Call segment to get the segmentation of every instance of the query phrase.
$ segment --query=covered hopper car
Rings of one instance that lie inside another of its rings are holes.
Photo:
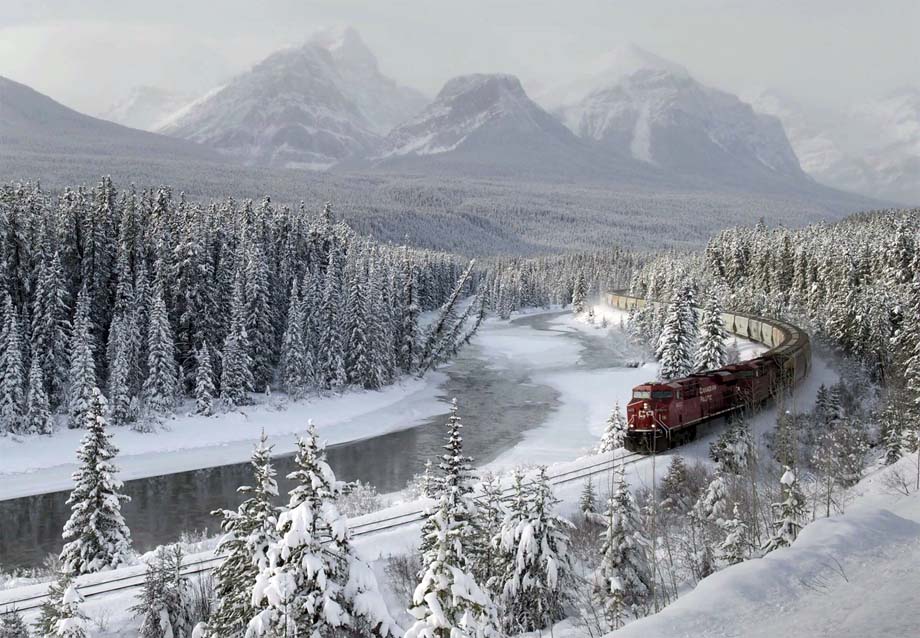
[[[713,420],[740,412],[745,409],[761,406],[782,389],[792,387],[807,376],[811,362],[810,339],[804,331],[784,321],[725,311],[723,318],[726,330],[734,335],[765,344],[769,349],[756,358],[675,380],[646,383],[635,387],[627,407],[627,430],[626,447],[632,451],[641,452],[660,451],[696,438],[701,426]],[[606,296],[607,303],[619,309],[628,310],[656,302],[615,292]]]

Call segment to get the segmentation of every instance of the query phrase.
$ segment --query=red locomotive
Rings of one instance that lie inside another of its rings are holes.
[[[629,450],[640,452],[660,451],[696,438],[701,425],[742,410],[761,406],[782,389],[790,387],[805,377],[810,366],[810,342],[807,333],[786,322],[736,313],[723,313],[723,319],[727,330],[732,333],[768,345],[770,349],[757,358],[670,381],[652,382],[635,387],[627,409],[628,428],[626,446]],[[643,305],[645,300],[620,294],[608,295],[608,301],[617,307],[625,309]]]

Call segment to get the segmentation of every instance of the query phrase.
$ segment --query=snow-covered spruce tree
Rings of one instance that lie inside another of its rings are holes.
[[[14,608],[0,612],[0,638],[29,638],[28,627],[17,609]]]
[[[602,559],[595,584],[595,593],[608,621],[613,628],[618,627],[627,614],[637,617],[645,613],[652,590],[652,568],[648,560],[647,549],[652,543],[645,535],[637,507],[624,476],[624,469],[621,465],[615,472],[615,487],[608,503],[607,526],[602,535]]]
[[[661,508],[667,514],[683,515],[689,512],[694,504],[693,500],[692,489],[689,483],[689,475],[684,458],[678,454],[674,454],[671,458],[666,474],[661,483],[660,492],[664,497],[661,501]]]
[[[481,495],[478,499],[478,509],[476,519],[477,540],[471,549],[474,576],[477,583],[482,583],[485,588],[491,580],[499,575],[498,557],[499,553],[497,545],[492,542],[499,533],[506,514],[503,491],[500,477],[491,474],[484,477],[480,484]]]
[[[691,510],[689,517],[691,525],[695,526],[694,532],[691,537],[693,554],[692,558],[698,577],[703,578],[709,575],[715,571],[715,548],[720,540],[722,526],[728,515],[728,502],[725,483],[719,469]]]
[[[722,309],[716,294],[711,293],[700,315],[700,322],[699,339],[695,359],[695,370],[699,372],[720,368],[726,363],[727,356],[725,344],[726,334],[722,317]]]
[[[73,475],[74,488],[67,502],[73,511],[63,530],[64,545],[61,555],[63,570],[73,574],[91,573],[119,566],[128,559],[131,548],[130,532],[121,514],[121,503],[129,498],[121,493],[122,483],[115,476],[117,469],[112,462],[118,451],[111,441],[111,435],[106,430],[106,399],[98,389],[93,387],[84,426],[87,430],[77,454],[79,467]]]
[[[238,270],[235,277],[231,302],[231,314],[229,330],[223,343],[221,385],[220,396],[225,405],[230,408],[251,403],[250,393],[253,388],[253,378],[246,325],[245,291],[242,273]]]
[[[265,255],[260,241],[246,237],[250,240],[245,256],[245,286],[246,296],[245,300],[246,330],[248,337],[254,388],[259,391],[264,390],[271,380],[274,357],[274,340],[270,304],[269,277]]]
[[[288,508],[279,515],[277,526],[278,538],[267,551],[268,562],[256,577],[251,600],[254,606],[263,607],[249,623],[247,636],[303,636],[330,637],[350,634],[380,637],[397,636],[399,629],[387,611],[371,568],[356,556],[352,547],[346,519],[339,512],[335,501],[342,490],[326,460],[325,451],[311,422],[306,438],[299,440],[295,463],[298,469],[287,477],[298,483],[291,492]]]
[[[416,268],[409,257],[408,247],[404,247],[403,252],[402,275],[402,287],[399,293],[399,305],[397,317],[397,365],[405,373],[411,373],[415,368],[418,336],[418,319],[420,311],[418,303],[417,282],[418,273]]]
[[[93,351],[95,346],[91,329],[89,293],[85,287],[78,294],[70,350],[70,367],[68,401],[68,428],[83,428],[87,422],[87,415],[96,385],[96,371]]]
[[[337,242],[333,241],[328,257],[325,281],[318,320],[319,338],[319,356],[316,366],[318,375],[322,388],[328,390],[341,388],[348,382],[343,351],[342,318],[343,294]]]
[[[214,380],[209,348],[206,342],[201,345],[196,354],[195,397],[196,402],[195,413],[204,416],[210,416],[213,411],[213,399],[216,391],[214,385]]]
[[[63,270],[59,254],[56,250],[50,257],[46,253],[40,262],[31,325],[31,346],[32,356],[39,359],[52,408],[60,405],[64,400],[69,376],[68,363],[68,337],[70,328]]]
[[[572,295],[572,303],[574,311],[579,314],[585,311],[587,296],[587,282],[583,271],[579,271],[574,283]]]
[[[513,502],[497,538],[503,585],[498,602],[501,610],[501,624],[507,635],[544,629],[564,617],[564,607],[571,591],[573,574],[568,553],[570,522],[552,513],[559,501],[553,495],[545,467],[541,467],[536,478],[524,487]]]
[[[363,264],[355,264],[350,270],[350,280],[347,294],[345,320],[346,352],[346,370],[351,384],[370,389],[378,387],[379,383],[373,366],[371,349],[379,344],[369,343],[367,291],[365,285]]]
[[[29,373],[29,388],[27,398],[27,409],[25,419],[25,431],[31,434],[52,434],[54,427],[54,423],[50,408],[48,397],[45,391],[45,385],[40,362],[37,357],[33,357]]]
[[[8,292],[4,298],[0,320],[0,432],[24,432],[23,420],[25,403],[25,382],[22,358],[22,344],[17,313]]]
[[[410,612],[416,620],[406,633],[406,638],[452,638],[459,636],[474,638],[488,638],[498,635],[495,608],[488,594],[475,579],[472,550],[476,543],[477,530],[474,524],[476,509],[471,494],[469,458],[462,454],[462,424],[459,417],[457,404],[454,400],[448,424],[448,438],[441,464],[442,476],[438,486],[439,492],[437,508],[429,513],[422,530],[422,569],[419,583],[414,592]]]
[[[147,363],[148,375],[143,388],[145,409],[152,415],[167,415],[174,407],[179,388],[175,356],[175,344],[165,302],[162,282],[158,276],[154,289],[148,327],[147,344]]]
[[[787,466],[780,480],[783,502],[773,504],[774,516],[774,530],[772,535],[765,544],[763,548],[764,553],[768,553],[778,548],[790,546],[796,539],[805,519],[806,504],[805,499],[798,486],[798,480],[794,471]]]
[[[65,570],[61,570],[58,575],[56,581],[49,586],[47,598],[42,604],[36,627],[38,634],[42,638],[87,638],[88,634],[86,630],[88,619],[80,609],[80,604],[84,601],[79,593],[71,575]]]
[[[618,402],[616,402],[614,407],[606,422],[605,429],[601,439],[596,449],[596,454],[602,454],[611,452],[624,446],[626,440],[627,426],[626,422],[621,413]]]
[[[249,622],[261,608],[252,605],[252,589],[260,570],[268,566],[268,549],[278,540],[276,532],[278,509],[272,502],[278,493],[274,470],[271,464],[271,447],[267,443],[267,436],[263,433],[251,457],[254,485],[241,487],[237,490],[248,497],[235,511],[221,510],[214,513],[221,517],[221,528],[224,534],[214,553],[225,556],[223,562],[215,571],[217,604],[209,620],[208,635],[217,638],[242,638]]]
[[[134,347],[131,343],[131,337],[126,324],[128,320],[123,317],[116,317],[110,328],[109,337],[109,350],[112,354],[110,365],[108,384],[109,402],[111,412],[110,417],[113,424],[118,425],[126,423],[133,418],[132,407],[130,357]]]
[[[188,577],[182,574],[184,555],[180,546],[176,544],[171,546],[160,546],[148,564],[143,587],[137,596],[137,602],[131,609],[135,616],[142,618],[139,634],[139,638],[186,638],[192,630],[190,604],[191,584]]]
[[[585,483],[579,499],[579,511],[586,515],[590,513],[596,513],[597,509],[597,497],[592,478],[590,475]]]
[[[752,545],[750,540],[748,527],[740,513],[737,505],[735,503],[731,517],[724,521],[721,527],[724,535],[718,550],[718,558],[729,565],[739,564],[749,557]]]
[[[282,339],[282,352],[280,369],[281,385],[291,398],[296,399],[301,397],[308,383],[306,375],[307,367],[307,349],[305,339],[305,306],[301,298],[299,285],[296,279],[292,283],[286,326]]]
[[[694,370],[694,354],[697,338],[696,310],[693,306],[692,288],[687,284],[679,293],[668,309],[663,328],[657,342],[656,355],[660,362],[660,378],[668,380],[686,376]]]
[[[474,489],[474,478],[472,466],[473,459],[463,454],[462,422],[459,413],[459,407],[455,397],[452,401],[451,412],[446,425],[446,440],[438,468],[441,476],[434,477],[431,487],[433,497],[439,499],[446,492],[457,492],[456,499],[463,506],[452,513],[460,529],[466,557],[472,566],[481,547],[477,544],[479,533],[476,523],[478,511],[472,496]],[[434,540],[433,534],[434,523],[430,518],[422,526],[422,538],[420,544],[420,554],[426,554]]]

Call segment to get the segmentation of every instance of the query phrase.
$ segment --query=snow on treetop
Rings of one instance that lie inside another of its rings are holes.
[[[782,484],[787,486],[795,484],[796,480],[795,474],[791,469],[787,467],[783,475],[780,480]]]

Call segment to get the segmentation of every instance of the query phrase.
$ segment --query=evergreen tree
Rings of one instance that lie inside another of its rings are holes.
[[[417,294],[417,270],[409,257],[408,246],[403,251],[401,302],[397,328],[398,342],[397,364],[404,373],[410,373],[415,369],[417,348],[419,308]]]
[[[135,616],[142,618],[140,629],[139,638],[165,638],[169,636],[180,638],[187,636],[191,630],[191,610],[189,604],[191,596],[191,584],[188,577],[182,574],[184,556],[181,547],[177,545],[159,547],[153,557],[148,563],[143,587],[137,596],[137,603],[131,609]]]
[[[246,322],[244,298],[245,290],[243,286],[242,274],[238,271],[235,279],[231,307],[230,327],[223,344],[223,350],[221,384],[221,399],[230,408],[251,403],[249,394],[252,390],[254,381],[251,368]]]
[[[502,627],[505,633],[514,634],[538,630],[548,627],[565,616],[564,609],[572,584],[572,570],[567,551],[570,522],[551,513],[559,501],[553,496],[545,468],[541,466],[537,478],[528,486],[518,486],[516,495],[496,540],[500,554],[499,562],[503,569],[501,574],[502,586],[499,600],[502,611]]]
[[[196,405],[195,412],[200,415],[209,416],[212,414],[215,389],[213,379],[213,373],[209,351],[206,341],[199,349],[196,356],[196,376],[195,391]]]
[[[592,478],[590,475],[584,485],[579,501],[579,510],[584,514],[596,513],[597,507],[597,498]]]
[[[623,417],[617,402],[606,422],[605,430],[599,443],[596,449],[596,454],[602,454],[610,452],[623,447],[626,441],[627,427],[626,421]]]
[[[572,302],[574,311],[579,314],[585,311],[587,295],[587,283],[583,271],[579,271],[573,288],[572,297]]]
[[[768,553],[776,549],[789,546],[794,542],[798,535],[805,517],[805,500],[798,486],[798,481],[794,472],[787,466],[780,480],[783,502],[773,504],[774,514],[774,533],[763,547],[764,553]]]
[[[130,328],[126,325],[128,320],[123,316],[115,318],[110,329],[110,350],[114,351],[111,362],[108,387],[111,411],[111,422],[116,425],[127,423],[133,417],[131,389],[130,387],[132,372],[130,368],[130,361],[135,346],[131,343]]]
[[[69,377],[68,362],[68,342],[69,326],[64,275],[59,253],[55,251],[50,257],[46,254],[40,263],[32,315],[31,338],[31,349],[33,356],[39,359],[51,406],[58,406],[64,399]]]
[[[338,265],[339,260],[336,242],[333,242],[328,261],[324,288],[319,316],[319,327],[320,333],[318,371],[323,389],[337,389],[345,385],[347,378],[344,357],[341,319],[342,305],[341,281]]]
[[[249,352],[254,388],[261,391],[270,383],[272,375],[274,344],[272,321],[269,298],[269,275],[265,256],[259,241],[252,241],[246,254],[245,269],[245,325],[249,343]]]
[[[381,385],[373,362],[372,349],[378,345],[369,342],[369,317],[367,301],[367,294],[362,272],[363,268],[359,265],[352,274],[348,295],[345,329],[347,338],[346,359],[346,368],[349,380],[353,384],[369,389],[374,389]]]
[[[158,279],[152,297],[152,304],[148,326],[147,349],[147,363],[148,375],[144,385],[144,400],[146,408],[154,415],[168,414],[174,406],[179,387],[175,355],[175,343],[167,312],[164,296],[163,283]]]
[[[40,434],[49,435],[53,433],[54,423],[51,413],[40,362],[37,357],[33,357],[29,374],[29,387],[27,401],[26,424],[26,432],[33,434]]]
[[[689,513],[694,503],[692,491],[689,481],[689,474],[683,458],[679,455],[672,455],[667,472],[661,484],[660,492],[665,496],[661,504],[663,512],[671,514],[682,515]]]
[[[0,613],[0,638],[29,638],[28,628],[18,610],[14,608]]]
[[[25,382],[22,358],[22,344],[18,318],[9,293],[4,296],[2,312],[0,316],[0,432],[20,432],[25,430],[23,421],[25,402]]]
[[[307,350],[305,336],[305,307],[300,295],[299,287],[295,278],[292,286],[286,326],[282,341],[281,378],[282,386],[289,396],[295,399],[300,398],[309,382],[306,375],[307,369]]]
[[[89,619],[80,611],[80,604],[83,602],[71,575],[65,570],[61,570],[58,575],[56,581],[49,586],[47,598],[42,604],[40,614],[36,626],[39,635],[43,638],[87,638],[86,627]]]
[[[476,530],[473,524],[476,512],[471,496],[469,459],[462,454],[461,424],[455,400],[448,424],[448,439],[441,465],[443,475],[439,485],[439,501],[436,509],[429,513],[422,530],[423,566],[419,583],[413,595],[411,613],[415,621],[406,633],[406,638],[451,638],[458,636],[473,638],[490,638],[497,635],[496,628],[497,621],[493,604],[487,593],[475,580],[469,548],[475,543]]]
[[[111,436],[106,430],[106,400],[97,387],[93,388],[84,426],[87,431],[82,440],[77,456],[80,466],[73,475],[74,488],[67,502],[73,511],[63,530],[65,544],[61,554],[61,561],[66,572],[74,574],[92,573],[116,567],[128,560],[131,547],[130,533],[121,514],[121,503],[130,499],[121,493],[122,483],[115,476],[117,469],[112,462],[118,451],[111,441]]]
[[[342,490],[326,460],[324,447],[319,443],[315,428],[311,424],[306,438],[299,441],[295,463],[298,469],[288,476],[298,484],[291,492],[289,506],[279,517],[277,526],[278,538],[267,551],[268,563],[258,574],[252,593],[252,604],[265,606],[250,622],[248,632],[255,636],[302,635],[319,637],[351,632],[357,635],[381,637],[395,636],[399,630],[387,612],[371,568],[356,556],[352,547],[346,519],[339,513],[335,501]]]
[[[700,316],[700,336],[695,358],[695,370],[699,372],[721,368],[726,363],[727,357],[725,344],[726,334],[722,317],[722,310],[717,297],[713,292],[709,298]]]
[[[719,547],[719,558],[729,565],[737,564],[746,560],[749,556],[751,548],[748,527],[741,516],[737,504],[735,504],[730,518],[722,523],[724,537]]]
[[[236,511],[221,510],[214,513],[222,518],[221,527],[224,534],[215,552],[225,558],[215,572],[217,605],[209,620],[208,635],[217,638],[242,638],[249,622],[261,608],[252,606],[252,589],[260,570],[268,565],[268,550],[277,540],[276,530],[278,510],[272,503],[278,493],[275,472],[271,464],[271,447],[267,443],[267,438],[264,432],[251,457],[254,485],[239,487],[238,492],[248,496]]]
[[[493,475],[489,475],[480,482],[481,495],[478,499],[478,508],[476,520],[476,528],[477,536],[476,541],[470,549],[470,554],[474,576],[477,583],[482,583],[484,587],[494,578],[500,575],[498,560],[499,550],[497,546],[493,541],[499,533],[506,514],[503,491],[500,477]]]
[[[623,466],[616,470],[614,491],[608,503],[607,527],[602,534],[602,560],[595,586],[595,593],[604,610],[608,623],[617,629],[627,612],[637,617],[646,609],[652,590],[652,573],[647,554],[647,548],[651,543],[644,535],[636,504],[625,480]]]
[[[688,285],[683,288],[673,303],[668,309],[664,325],[658,340],[656,354],[660,362],[659,376],[664,380],[676,379],[689,375],[693,370],[693,354],[696,342],[697,331],[695,310],[692,305],[692,288]]]
[[[77,303],[70,349],[70,368],[68,402],[68,428],[83,428],[87,422],[87,416],[93,397],[93,390],[96,386],[96,371],[93,351],[95,346],[91,329],[89,293],[85,287],[79,293]]]

